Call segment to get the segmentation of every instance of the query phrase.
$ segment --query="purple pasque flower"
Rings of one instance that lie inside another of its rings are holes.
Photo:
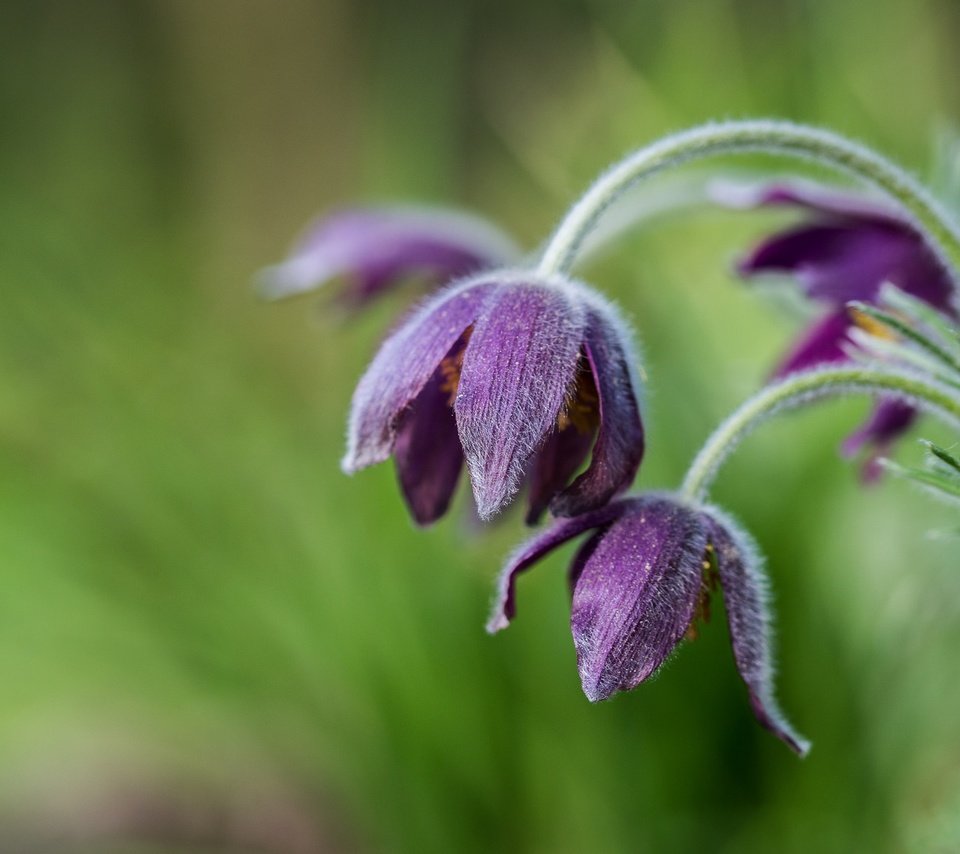
[[[695,636],[697,620],[709,618],[710,597],[718,588],[722,589],[735,663],[749,693],[752,708],[759,722],[800,755],[806,754],[810,744],[795,732],[780,711],[773,694],[773,672],[767,586],[761,558],[751,538],[725,514],[716,509],[690,505],[671,495],[654,494],[620,499],[597,510],[557,522],[516,551],[501,573],[496,603],[487,628],[491,633],[506,628],[515,614],[516,577],[566,541],[592,531],[571,562],[569,577],[572,593],[571,625],[583,691],[591,702],[607,699],[617,692],[631,690],[655,673],[684,637]]]
[[[840,193],[810,184],[779,183],[747,188],[725,184],[716,186],[713,195],[720,202],[736,208],[775,207],[799,208],[810,216],[804,222],[777,232],[754,247],[738,264],[738,270],[744,277],[776,272],[793,275],[807,297],[824,306],[824,313],[799,338],[774,371],[777,377],[810,367],[847,360],[848,334],[854,322],[845,305],[851,301],[877,302],[882,284],[889,282],[956,319],[955,290],[949,276],[913,227],[896,213],[877,201],[849,193]],[[863,474],[871,480],[881,472],[876,461],[915,420],[915,410],[898,400],[881,399],[866,424],[847,439],[841,449],[850,457],[866,447],[871,449]]]
[[[445,513],[466,460],[480,517],[488,519],[508,503],[526,477],[529,481],[530,520],[536,519],[548,505],[558,515],[573,515],[602,505],[631,484],[643,455],[644,435],[638,405],[631,341],[614,308],[591,289],[566,279],[541,280],[530,273],[500,271],[457,283],[431,297],[387,338],[359,383],[354,395],[343,467],[348,474],[394,455],[401,489],[416,522],[429,525]],[[592,449],[591,463],[582,474],[572,479]]]
[[[262,293],[269,298],[281,298],[310,291],[335,278],[346,279],[339,298],[349,306],[361,306],[407,279],[420,278],[432,284],[443,283],[467,274],[513,262],[519,257],[519,251],[513,241],[494,225],[476,216],[452,209],[405,207],[373,207],[340,210],[319,219],[310,225],[284,262],[263,271],[260,277]]]

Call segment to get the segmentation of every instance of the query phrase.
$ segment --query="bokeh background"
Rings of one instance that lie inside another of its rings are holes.
[[[426,533],[408,522],[388,463],[348,480],[338,469],[348,397],[379,339],[415,292],[396,293],[360,317],[345,320],[323,296],[270,306],[256,301],[251,282],[314,214],[359,199],[450,203],[483,212],[535,247],[597,170],[638,143],[707,118],[772,115],[825,124],[862,138],[924,173],[937,124],[960,111],[960,6],[950,0],[740,0],[649,2],[458,0],[199,0],[22,2],[0,4],[0,851],[94,852],[329,851],[715,852],[952,851],[960,850],[960,586],[956,542],[926,535],[951,523],[950,513],[898,481],[865,491],[835,448],[867,408],[864,401],[831,404],[769,425],[730,462],[715,495],[764,545],[777,598],[781,701],[815,749],[802,763],[753,722],[719,616],[648,686],[596,707],[581,696],[568,624],[563,552],[522,580],[519,621],[495,639],[482,633],[495,570],[524,532],[515,513],[478,536],[461,497],[455,513]],[[641,334],[649,377],[649,451],[639,486],[671,487],[714,424],[759,384],[798,322],[769,289],[747,289],[728,272],[736,252],[776,223],[769,216],[704,210],[654,223],[582,273],[622,303]],[[920,450],[906,441],[899,456],[915,461]]]

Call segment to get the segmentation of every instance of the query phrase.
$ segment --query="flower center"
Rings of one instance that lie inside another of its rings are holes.
[[[711,614],[711,596],[719,587],[719,573],[717,563],[716,551],[712,543],[707,543],[701,566],[702,578],[698,599],[693,616],[684,637],[691,642],[699,637],[699,623],[709,623]]]
[[[567,398],[557,417],[557,430],[562,431],[572,427],[579,433],[585,435],[593,433],[599,425],[600,419],[599,396],[593,374],[588,361],[582,355],[572,393]]]
[[[896,341],[898,336],[887,326],[874,318],[855,308],[848,309],[851,320],[854,324],[876,338],[892,341]]]
[[[474,328],[469,326],[447,356],[442,360],[439,366],[439,370],[442,378],[440,386],[440,391],[448,393],[448,406],[454,406],[461,375],[465,350]]]

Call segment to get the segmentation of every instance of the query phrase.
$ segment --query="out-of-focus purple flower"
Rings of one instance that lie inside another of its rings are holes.
[[[809,298],[824,305],[826,313],[805,332],[777,366],[775,377],[823,364],[845,361],[849,330],[854,323],[845,306],[851,301],[877,302],[881,286],[888,282],[956,318],[955,291],[948,275],[911,225],[881,203],[856,195],[832,191],[812,185],[790,183],[745,188],[728,184],[716,185],[713,194],[717,201],[736,208],[775,207],[797,208],[809,214],[809,220],[771,235],[751,250],[738,264],[738,271],[745,276],[773,273],[791,274]],[[854,455],[866,446],[871,449],[863,474],[870,480],[881,472],[876,461],[912,423],[916,414],[908,405],[892,400],[880,400],[870,420],[841,446],[846,455]]]
[[[688,505],[672,496],[655,494],[618,500],[598,510],[557,522],[516,551],[501,574],[497,599],[487,630],[493,633],[506,627],[515,614],[515,578],[561,544],[588,531],[593,532],[576,554],[568,571],[572,592],[571,625],[583,690],[590,701],[605,700],[619,691],[629,691],[654,674],[684,637],[695,635],[697,619],[709,619],[710,596],[718,587],[722,588],[735,662],[748,690],[753,711],[760,723],[802,756],[810,746],[787,722],[774,699],[770,620],[763,563],[751,538],[720,510]]]
[[[645,448],[629,336],[611,305],[585,286],[566,280],[539,281],[527,273],[498,272],[455,284],[432,297],[389,336],[360,381],[354,395],[343,468],[348,474],[394,455],[402,492],[417,523],[430,524],[445,513],[466,460],[480,517],[486,519],[502,509],[528,477],[531,522],[549,505],[556,515],[572,515],[600,506],[631,484]],[[585,471],[570,482],[592,448],[592,459]]]
[[[273,300],[311,291],[336,278],[346,279],[339,298],[349,306],[360,306],[407,279],[420,278],[431,284],[440,284],[470,273],[515,262],[520,253],[513,241],[493,224],[465,212],[441,208],[385,207],[341,210],[319,219],[308,228],[285,261],[262,272],[260,278],[262,295]]]

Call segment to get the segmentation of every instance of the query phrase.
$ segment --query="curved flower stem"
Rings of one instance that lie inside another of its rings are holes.
[[[631,154],[602,174],[566,215],[546,246],[537,271],[545,276],[568,273],[586,237],[609,206],[634,184],[670,167],[715,155],[756,152],[789,155],[816,162],[850,174],[877,188],[898,205],[945,265],[955,282],[960,282],[960,230],[930,193],[902,169],[872,150],[829,131],[783,121],[767,120],[747,120],[706,124],[666,137]]]
[[[955,426],[960,428],[960,393],[935,381],[910,373],[894,369],[845,365],[798,373],[763,389],[730,415],[713,433],[693,461],[680,489],[682,495],[694,502],[703,502],[723,462],[750,433],[766,420],[781,411],[792,409],[822,398],[842,396],[853,393],[880,394],[901,398]]]

